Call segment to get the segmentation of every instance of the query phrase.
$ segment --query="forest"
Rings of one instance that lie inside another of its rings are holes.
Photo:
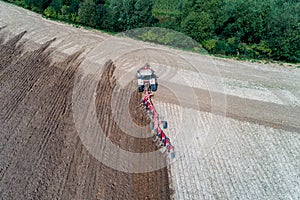
[[[117,33],[137,28],[150,27],[160,27],[174,30],[189,36],[211,54],[224,56],[235,57],[242,59],[256,59],[280,61],[294,63],[300,63],[300,0],[4,0],[41,14],[48,18],[64,21],[109,32]],[[167,44],[179,38],[175,38],[162,37],[169,41],[161,41],[161,43]]]

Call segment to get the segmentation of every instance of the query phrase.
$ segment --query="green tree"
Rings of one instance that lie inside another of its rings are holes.
[[[238,0],[236,1],[230,1],[224,5],[220,14],[223,16],[226,16],[226,18],[223,18],[223,23],[217,28],[221,37],[226,38],[230,38],[235,37],[237,43],[241,42],[248,43],[259,43],[262,38],[261,33],[263,30],[263,22],[264,14],[261,7],[263,5],[254,0],[252,1]]]
[[[286,2],[277,1],[272,3],[269,7],[268,14],[265,21],[265,29],[264,36],[269,46],[272,50],[271,57],[277,60],[284,60],[294,62],[300,62],[300,51],[299,53],[300,45],[300,22],[299,24],[300,18],[300,3],[296,3]]]
[[[78,12],[79,22],[86,25],[93,27],[97,26],[96,25],[95,14],[96,16],[96,5],[94,1],[92,0],[85,0],[81,3],[80,3]]]
[[[77,15],[78,11],[80,2],[79,0],[73,0],[70,2],[69,9],[70,13],[76,13]]]
[[[5,0],[43,14],[48,17],[56,18],[89,26],[110,31],[118,32],[140,27],[157,26],[173,29],[185,33],[200,43],[208,50],[213,53],[238,56],[248,58],[267,58],[278,60],[293,62],[300,62],[300,4],[299,0],[189,0],[80,0]],[[153,38],[161,44],[173,44],[178,39],[172,34],[166,34],[165,37]],[[149,32],[142,37],[145,38],[151,38],[158,35]]]
[[[103,21],[106,14],[106,10],[104,5],[102,4],[98,4],[96,5],[96,9],[95,18],[96,28],[103,28]]]
[[[69,6],[65,5],[64,4],[61,8],[61,18],[68,21],[71,20],[71,15],[69,11]]]
[[[150,20],[151,21],[152,14],[151,12],[152,8],[151,1],[145,0],[137,0],[134,5],[134,11],[131,17],[133,18],[131,26],[134,27],[144,27],[149,25],[151,24]]]
[[[182,21],[181,26],[181,30],[188,35],[199,42],[203,41],[211,37],[212,35],[213,28],[212,21],[209,14],[205,12],[197,13],[193,11]]]
[[[57,14],[58,13],[59,13],[62,6],[61,1],[62,0],[52,0],[50,4],[50,6],[54,8]]]
[[[48,7],[48,8],[43,11],[45,12],[43,12],[45,16],[53,18],[56,18],[57,16],[56,10],[51,6]]]
[[[114,0],[106,4],[106,15],[104,20],[103,25],[106,29],[119,32],[120,31],[130,30],[131,29],[141,27],[150,26],[156,23],[156,19],[152,15],[152,0],[128,0],[124,1],[120,0]]]

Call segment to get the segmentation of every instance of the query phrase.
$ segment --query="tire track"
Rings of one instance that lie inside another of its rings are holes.
[[[7,91],[7,84],[2,84],[1,91],[2,111],[1,120],[7,128],[15,127],[7,132],[3,132],[4,135],[9,134],[7,145],[0,147],[9,154],[1,154],[4,159],[4,163],[1,162],[1,194],[2,198],[16,196],[23,198],[41,197],[47,189],[47,183],[51,176],[51,170],[54,166],[61,148],[62,140],[62,132],[64,117],[66,113],[66,107],[71,106],[68,102],[67,97],[71,95],[73,84],[73,77],[75,72],[81,61],[78,57],[80,52],[69,57],[64,61],[50,66],[51,61],[50,57],[54,49],[47,50],[53,40],[43,45],[38,49],[32,52],[27,52],[11,58],[18,61],[13,65],[1,59],[1,64],[5,64],[5,69],[1,75],[0,83],[11,82],[15,82],[12,88]],[[20,40],[21,36],[14,38],[5,44],[15,45]],[[23,117],[29,117],[29,119],[25,120],[15,113],[25,114]],[[23,120],[28,122],[25,124],[20,124]],[[10,151],[11,147],[13,147],[14,151]],[[26,115],[22,110],[27,111]],[[22,129],[22,132],[15,131]],[[16,169],[17,173],[12,174]],[[31,113],[29,109],[34,109]],[[35,146],[37,151],[33,151]],[[12,179],[8,183],[7,179]],[[15,123],[16,118],[19,122]],[[14,191],[15,187],[19,190]],[[27,135],[19,134],[26,133]]]
[[[0,48],[1,61],[0,68],[0,78],[1,76],[2,70],[3,70],[7,67],[14,61],[13,58],[20,55],[23,51],[23,45],[21,44],[17,46],[17,44],[25,34],[27,32],[25,31],[22,32],[15,36],[7,42],[4,44],[3,45],[4,40],[4,38],[1,33]],[[3,28],[5,27],[1,27],[0,32]]]
[[[49,56],[51,52],[47,52],[43,53],[50,45],[53,41],[49,41],[45,43],[42,47],[28,55],[29,54],[22,56],[20,60],[12,66],[12,70],[7,70],[2,76],[9,77],[8,74],[15,74],[15,72],[19,72],[20,76],[15,78],[16,81],[13,82],[14,85],[12,89],[14,91],[10,97],[5,97],[2,107],[1,119],[4,119],[4,122],[10,119],[15,112],[18,106],[30,91],[35,83],[41,75],[41,74],[45,72],[45,67],[49,65]],[[2,81],[6,81],[5,79]]]

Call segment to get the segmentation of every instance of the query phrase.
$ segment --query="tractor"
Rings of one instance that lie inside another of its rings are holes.
[[[157,77],[154,72],[155,71],[151,69],[149,64],[147,62],[144,66],[137,71],[138,85],[138,90],[139,92],[143,92],[146,88],[148,88],[152,91],[156,91],[157,89],[158,84],[157,83]]]

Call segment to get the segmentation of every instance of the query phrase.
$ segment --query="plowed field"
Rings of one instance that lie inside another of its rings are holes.
[[[32,51],[26,51],[22,37],[27,32],[23,32],[5,42],[4,36],[1,37],[0,52],[1,57],[0,64],[0,110],[1,138],[0,193],[2,199],[170,199],[170,193],[167,168],[147,173],[124,173],[105,166],[90,155],[82,144],[76,132],[72,117],[71,101],[75,72],[82,61],[81,52],[77,52],[58,62],[54,62],[55,49],[49,47],[55,39],[49,41]],[[123,149],[135,152],[145,152],[152,151],[157,148],[149,138],[143,139],[134,138],[125,134],[112,119],[110,108],[110,101],[115,84],[114,72],[115,67],[112,61],[108,61],[97,88],[98,93],[96,100],[98,119],[107,137]],[[132,116],[138,125],[148,127],[149,121],[137,107],[141,96],[136,91],[132,96],[130,104],[133,109]]]

